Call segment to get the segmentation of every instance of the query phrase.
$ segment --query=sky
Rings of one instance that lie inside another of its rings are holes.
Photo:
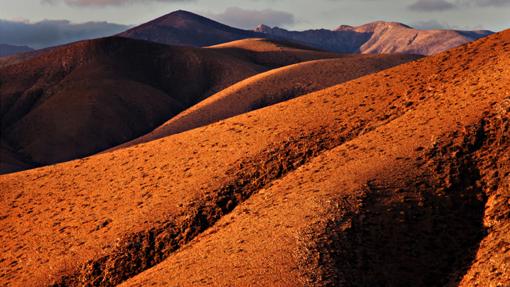
[[[498,31],[510,28],[510,0],[0,0],[0,43],[20,45],[28,45],[35,48],[40,48],[77,40],[115,34],[135,25],[143,23],[178,9],[187,10],[239,28],[253,29],[259,24],[281,27],[292,30],[300,30],[320,28],[332,29],[343,24],[355,26],[378,20],[401,22],[422,29],[462,29],[466,30],[483,29]]]

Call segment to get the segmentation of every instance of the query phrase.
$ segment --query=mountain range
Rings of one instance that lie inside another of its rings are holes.
[[[26,52],[33,51],[33,49],[27,46],[20,46],[5,44],[0,44],[0,57],[8,56],[20,53],[24,53]]]
[[[256,38],[264,38],[282,41],[288,41],[314,48],[339,53],[362,53],[366,54],[399,53],[425,55],[430,55],[470,42],[493,33],[485,30],[475,31],[443,30],[418,30],[401,23],[378,21],[355,27],[344,25],[332,30],[324,29],[297,31],[291,31],[276,27],[272,28],[262,24],[252,30],[247,30],[235,28],[187,11],[178,10],[141,25],[137,26],[118,35],[122,37],[156,42],[161,44],[203,47],[215,45],[243,39]],[[0,57],[30,51],[28,47],[5,46],[0,46]]]
[[[374,54],[389,53],[399,53],[429,55],[437,53],[469,42],[491,34],[491,31],[422,30],[415,29],[400,23],[379,21],[356,27],[343,25],[333,30],[322,29],[318,30],[290,31],[276,27],[272,28],[262,24],[252,31],[239,29],[228,26],[189,12],[180,10],[166,15],[142,25],[138,26],[119,35],[125,37],[152,41],[164,44],[198,46],[208,46],[236,40],[258,37],[290,41],[323,50],[341,53],[370,53]]]

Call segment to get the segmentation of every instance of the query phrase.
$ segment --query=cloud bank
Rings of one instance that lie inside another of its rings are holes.
[[[34,23],[0,20],[0,40],[2,43],[16,45],[26,45],[36,49],[63,44],[75,41],[95,38],[113,35],[126,30],[130,27],[128,26],[104,22],[91,22],[76,24],[66,20],[46,20]]]
[[[449,0],[451,1],[443,0],[417,0],[416,2],[408,6],[409,11],[410,10],[422,12],[443,11],[454,9],[457,9],[469,7],[497,7],[510,6],[510,0]]]
[[[118,6],[130,4],[146,4],[152,2],[168,2],[166,3],[175,2],[190,2],[195,0],[41,0],[41,3],[46,4],[50,4],[55,5],[53,4],[63,3],[72,6],[94,6],[98,7],[105,6]]]

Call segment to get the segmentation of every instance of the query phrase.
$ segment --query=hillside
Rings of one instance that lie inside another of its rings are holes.
[[[410,61],[415,60],[420,57],[409,55],[352,55],[336,59],[330,59],[310,61],[287,66],[250,77],[233,85],[187,109],[146,135],[121,145],[116,149],[142,143],[210,124],[218,121],[265,107],[357,78]]]
[[[178,10],[144,24],[140,25],[118,35],[129,38],[152,41],[165,44],[201,47],[224,43],[236,40],[248,38],[256,38],[262,36],[255,32],[234,28],[217,22],[190,12]]]
[[[234,51],[227,49],[201,49],[185,47],[174,47],[124,38],[115,37],[81,42],[36,53],[29,58],[0,69],[0,81],[3,85],[0,95],[1,103],[2,139],[11,152],[25,164],[16,169],[12,165],[0,172],[8,172],[24,169],[27,165],[40,166],[87,156],[146,134],[175,115],[205,98],[245,78],[272,68],[313,59],[340,57],[336,54],[295,48],[271,41],[273,48],[262,51],[252,50],[247,46],[238,48]]]
[[[0,69],[0,81],[3,87],[0,91],[1,107],[2,139],[24,162],[35,166],[49,164],[86,156],[144,134],[204,97],[222,89],[237,81],[267,69],[266,68],[209,50],[180,48],[121,38],[107,38],[80,42],[56,48],[24,61]]]
[[[277,27],[271,28],[262,24],[254,30],[265,34],[269,37],[278,37],[306,44],[320,49],[343,53],[369,53],[373,54],[396,53],[427,55],[432,55],[486,36],[493,32],[487,31],[467,31],[445,30],[419,30],[400,23],[379,21],[355,27],[343,25],[334,30],[320,29],[321,30],[289,31]]]
[[[508,272],[509,209],[506,203],[509,194],[510,110],[507,89],[510,83],[510,31],[505,31],[456,49],[190,131],[136,146],[48,167],[0,176],[1,216],[0,285],[111,286],[123,282],[125,286],[265,285],[320,286],[336,285],[355,286],[391,285],[396,286],[444,286],[448,282],[462,286],[504,286],[510,283]]]
[[[278,40],[258,38],[249,38],[251,39],[246,39],[234,41],[217,45],[209,46],[208,48],[239,57],[244,60],[256,63],[261,65],[273,67],[281,67],[297,63],[319,59],[336,58],[344,56],[336,53],[322,51],[302,45],[296,44],[292,42]]]

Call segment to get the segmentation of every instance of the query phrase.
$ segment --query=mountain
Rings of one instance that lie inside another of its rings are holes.
[[[440,54],[402,65],[216,123],[150,142],[61,164],[0,176],[1,201],[0,218],[1,239],[0,284],[23,286],[201,286],[477,286],[509,286],[508,266],[510,169],[510,99],[507,92],[510,81],[510,29]]]
[[[493,33],[489,31],[467,31],[445,30],[418,30],[400,23],[379,21],[356,27],[343,25],[334,30],[319,29],[321,30],[289,31],[276,27],[273,28],[263,25],[258,26],[254,31],[266,34],[269,37],[277,37],[299,42],[317,48],[342,53],[370,53],[374,54],[389,53],[398,53],[428,55],[432,55],[486,36]]]
[[[356,27],[344,25],[334,30],[325,29],[301,31],[290,31],[276,27],[272,28],[265,25],[260,25],[253,31],[239,29],[228,26],[190,12],[179,10],[163,16],[147,23],[140,25],[120,34],[123,37],[145,40],[166,44],[202,47],[209,46],[250,38],[265,38],[288,41],[318,49],[340,53],[399,53],[429,55],[437,53],[466,43],[488,35],[493,32],[487,31],[424,30],[417,30],[403,24],[394,22],[375,22]]]
[[[33,49],[27,46],[20,46],[5,44],[0,44],[0,57],[8,56],[20,53],[28,52],[33,51]]]
[[[213,95],[180,113],[153,131],[139,138],[121,145],[116,149],[154,140],[210,124],[228,118],[288,100],[370,74],[420,58],[412,55],[350,55],[339,58],[310,61],[287,66],[255,75],[239,82]]]
[[[304,61],[340,56],[336,54],[300,49],[272,41],[265,44],[274,48],[263,50],[251,49],[247,46],[234,49],[177,47],[119,37],[112,37],[75,43],[31,54],[27,59],[16,61],[0,68],[0,81],[2,85],[0,92],[1,107],[0,111],[2,143],[2,173],[56,163],[90,155],[136,138],[151,131],[183,110],[243,79],[272,68]]]
[[[152,41],[165,44],[201,47],[214,45],[241,39],[262,37],[262,35],[256,32],[234,28],[186,11],[179,10],[163,16],[147,23],[140,25],[120,34],[120,36],[129,38]]]

